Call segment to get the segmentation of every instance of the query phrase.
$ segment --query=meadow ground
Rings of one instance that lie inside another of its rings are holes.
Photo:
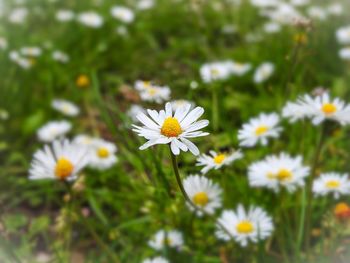
[[[24,262],[209,263],[350,263],[350,139],[350,2],[343,0],[161,0],[0,0],[0,262]]]

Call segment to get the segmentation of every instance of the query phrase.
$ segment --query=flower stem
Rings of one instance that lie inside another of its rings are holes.
[[[212,87],[212,117],[213,129],[215,132],[218,131],[219,127],[219,113],[218,96],[218,91],[216,86]]]

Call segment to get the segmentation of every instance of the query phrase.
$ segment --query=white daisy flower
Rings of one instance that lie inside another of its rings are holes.
[[[264,62],[266,63],[261,64],[256,70],[254,74],[254,82],[257,83],[261,83],[265,81],[269,78],[270,78],[274,71],[274,64],[273,64],[269,62]]]
[[[148,241],[149,246],[158,251],[159,251],[163,250],[165,246],[172,248],[181,249],[184,244],[183,236],[181,232],[174,230],[170,231],[160,230],[153,236],[149,242]]]
[[[51,147],[45,145],[43,149],[37,151],[34,155],[33,161],[31,163],[31,167],[29,171],[29,178],[34,180],[39,179],[47,179],[70,180],[74,180],[79,172],[88,164],[89,160],[89,156],[86,148],[72,144],[67,140],[63,141],[54,141]]]
[[[92,11],[87,11],[89,12],[84,12],[79,14],[77,18],[78,22],[86,26],[94,28],[98,28],[102,26],[103,24],[103,18],[98,14]]]
[[[211,180],[203,176],[195,175],[191,175],[184,179],[183,184],[185,191],[192,202],[192,204],[187,203],[187,205],[191,211],[195,211],[198,216],[203,216],[203,211],[208,214],[214,214],[215,210],[222,206],[221,198],[222,190],[219,185],[215,183]],[[200,209],[200,210],[195,209],[193,206],[194,205]]]
[[[216,235],[220,240],[229,241],[233,237],[235,241],[239,243],[243,247],[247,246],[249,242],[257,243],[259,241],[264,240],[269,237],[272,233],[274,229],[272,218],[262,209],[258,207],[250,207],[247,212],[242,205],[239,205],[236,211],[228,210],[224,210],[218,221]],[[225,232],[221,227],[221,226],[225,228]]]
[[[138,114],[142,112],[142,113],[146,113],[146,109],[145,109],[142,107],[138,105],[134,104],[135,105],[131,105],[130,109],[128,110],[127,115],[131,118],[133,122],[138,122],[138,119],[136,117]]]
[[[92,143],[90,148],[91,150],[91,154],[89,166],[100,170],[104,170],[108,169],[114,165],[117,161],[117,158],[115,154],[117,150],[117,149],[116,145],[110,142],[106,141],[102,139],[94,139]]]
[[[71,10],[58,10],[56,13],[56,19],[61,22],[67,22],[73,20],[75,15],[73,11]]]
[[[168,263],[170,262],[166,259],[162,257],[156,257],[152,258],[149,258],[144,260],[142,263]]]
[[[264,23],[263,30],[267,33],[276,33],[280,31],[281,31],[281,25],[275,22],[269,22],[265,24]]]
[[[155,102],[159,104],[169,100],[170,98],[171,91],[169,87],[167,86],[156,86],[152,85],[152,86],[141,91],[139,93],[141,100],[151,102]]]
[[[134,12],[130,9],[126,7],[122,6],[115,6],[111,8],[111,15],[115,18],[125,23],[130,23],[134,21],[134,16],[135,18]]]
[[[265,8],[266,7],[272,7],[277,5],[278,4],[278,0],[250,0],[250,2],[253,6],[261,8],[261,7]]]
[[[350,193],[350,182],[349,178],[347,174],[331,173],[324,173],[326,174],[321,174],[320,177],[316,178],[313,183],[313,191],[316,196],[324,196],[329,194],[333,194],[333,198],[337,199],[342,195],[349,195]]]
[[[203,81],[203,82],[208,83],[219,80],[224,80],[228,78],[232,75],[232,66],[233,62],[231,61],[220,61],[222,62],[217,62],[207,63],[201,66],[200,70],[200,74]]]
[[[330,4],[327,8],[328,13],[331,15],[336,15],[334,16],[341,15],[343,13],[344,9],[345,8],[341,5],[343,4],[337,3],[332,3],[334,4]]]
[[[337,39],[340,44],[350,44],[350,25],[348,26],[343,27],[339,28],[336,32],[336,35]]]
[[[137,80],[134,85],[135,89],[139,91],[143,91],[149,88],[155,87],[154,86],[151,81]]]
[[[267,11],[266,14],[272,21],[279,23],[283,25],[291,25],[297,21],[300,20],[305,20],[305,19],[295,7],[287,3],[280,3],[280,4],[276,6],[277,7],[271,10],[272,11]]]
[[[0,49],[3,50],[7,49],[8,45],[8,42],[6,38],[2,37],[0,37]]]
[[[36,57],[40,56],[42,53],[42,52],[41,48],[37,47],[24,47],[20,49],[20,52],[23,56]]]
[[[195,104],[192,102],[187,100],[181,99],[179,100],[174,100],[170,102],[172,106],[172,108],[175,112],[179,107],[182,107],[187,104],[190,104],[191,106],[191,108],[193,108]]]
[[[28,9],[23,7],[18,7],[20,8],[16,8],[11,11],[8,17],[9,22],[13,23],[14,24],[20,24],[24,23],[28,15]]]
[[[310,17],[319,20],[325,20],[327,18],[327,14],[326,10],[321,7],[317,6],[312,6],[308,8],[307,12],[309,16]]]
[[[52,102],[52,108],[60,112],[65,115],[70,116],[76,116],[78,115],[80,111],[78,107],[74,104],[69,101],[60,99],[54,99]]]
[[[265,146],[268,144],[268,138],[278,138],[282,130],[279,126],[280,117],[275,113],[266,114],[262,113],[257,117],[250,119],[248,123],[244,124],[242,128],[238,131],[238,138],[240,142],[240,146],[245,147],[252,147],[259,143]]]
[[[284,152],[279,155],[272,155],[267,157],[263,160],[254,163],[249,167],[248,172],[249,183],[251,187],[265,187],[273,190],[278,193],[283,186],[290,192],[294,192],[298,187],[304,186],[304,180],[309,174],[310,168],[302,165],[302,157],[298,156],[294,158]]]
[[[349,47],[343,48],[339,51],[339,57],[344,60],[350,60],[350,45]]]
[[[237,76],[241,76],[247,73],[251,69],[251,65],[248,63],[246,63],[232,62],[231,66],[231,70],[232,74]]]
[[[58,50],[54,50],[52,54],[52,58],[56,61],[63,63],[65,63],[69,62],[69,56],[65,53],[61,51]]]
[[[206,174],[209,170],[214,169],[219,169],[223,166],[229,165],[234,162],[234,161],[242,158],[243,156],[242,151],[238,150],[231,153],[217,153],[214,151],[210,151],[210,155],[203,154],[198,157],[197,160],[197,166],[204,166],[201,171],[202,174]]]
[[[73,144],[74,143],[78,145],[81,145],[89,147],[91,147],[96,138],[93,137],[85,134],[80,134],[76,136],[75,136],[73,140]]]
[[[151,8],[155,5],[155,1],[153,0],[139,0],[137,3],[137,9],[142,10],[146,10]]]
[[[204,109],[200,107],[197,107],[190,111],[191,105],[187,104],[177,109],[173,115],[171,103],[166,103],[165,109],[158,112],[155,110],[146,110],[151,118],[150,118],[143,113],[137,114],[137,118],[144,126],[142,127],[133,125],[134,129],[132,130],[140,136],[145,138],[149,141],[141,146],[140,151],[156,144],[170,144],[171,150],[175,155],[179,155],[180,150],[185,151],[189,150],[195,155],[199,155],[199,149],[187,138],[194,138],[208,135],[208,133],[199,130],[209,125],[209,120],[204,120],[196,121],[204,114]]]
[[[350,123],[350,105],[337,98],[331,99],[328,93],[324,93],[324,94],[314,97],[308,95],[300,96],[296,103],[288,102],[284,108],[282,113],[283,117],[288,118],[293,122],[302,118],[306,117],[311,118],[314,125],[318,125],[327,119],[339,122],[342,126]]]
[[[45,125],[38,129],[37,134],[38,139],[43,142],[51,142],[56,139],[62,137],[71,130],[72,125],[69,122],[65,121],[52,121],[45,124]]]

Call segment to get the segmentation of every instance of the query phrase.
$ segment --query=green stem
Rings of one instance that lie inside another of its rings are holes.
[[[219,111],[218,98],[218,94],[217,87],[213,86],[212,89],[212,119],[213,129],[215,132],[218,131],[219,127]]]

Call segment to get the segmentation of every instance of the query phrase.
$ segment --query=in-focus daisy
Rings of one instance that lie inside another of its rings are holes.
[[[333,194],[334,198],[338,199],[341,195],[349,195],[350,193],[350,181],[347,174],[331,173],[324,173],[326,174],[321,174],[318,178],[314,180],[313,185],[313,193],[317,196],[324,196],[328,194]]]
[[[117,19],[125,23],[130,23],[134,21],[134,12],[130,9],[126,7],[122,6],[114,6],[113,8],[112,6],[111,12],[112,16]]]
[[[203,82],[208,83],[219,80],[224,80],[228,78],[232,75],[232,61],[221,61],[217,62],[207,63],[201,66],[200,70],[200,74],[203,81]]]
[[[234,161],[242,158],[243,156],[242,152],[240,150],[232,152],[233,153],[226,153],[222,152],[218,153],[214,151],[209,151],[210,155],[202,154],[197,158],[197,166],[204,166],[201,171],[201,173],[206,174],[209,170],[214,169],[218,169],[222,167],[222,166],[229,165],[234,162]]]
[[[203,176],[195,175],[189,175],[183,182],[183,184],[185,191],[192,202],[193,205],[187,204],[191,211],[195,210],[194,205],[202,210],[196,210],[196,214],[199,216],[203,216],[203,211],[208,214],[213,214],[216,210],[222,206],[221,199],[222,190],[219,185],[215,183],[211,180]]]
[[[77,18],[78,22],[86,26],[94,28],[98,28],[102,26],[103,24],[103,18],[98,14],[92,11],[87,12],[81,13],[80,13]]]
[[[266,63],[261,64],[256,70],[254,74],[254,82],[257,83],[261,83],[265,81],[269,78],[270,78],[274,71],[274,64],[273,64],[269,62],[264,62]]]
[[[114,165],[117,161],[117,158],[115,154],[117,150],[117,149],[116,145],[110,142],[106,141],[102,139],[94,139],[92,143],[90,148],[91,150],[91,154],[89,166],[97,169],[102,170],[108,169]]]
[[[223,211],[222,216],[218,219],[216,235],[218,238],[223,240],[228,241],[233,237],[235,241],[239,243],[243,247],[247,246],[249,242],[257,243],[258,241],[263,240],[269,237],[272,233],[274,228],[273,224],[272,219],[264,210],[258,207],[250,207],[247,212],[242,205],[239,205],[236,211],[228,210]],[[225,230],[222,229],[223,226]]]
[[[53,121],[49,122],[40,128],[38,129],[37,134],[38,139],[43,142],[51,142],[56,139],[62,137],[71,130],[72,125],[68,122],[63,120],[64,121]]]
[[[43,149],[37,151],[34,155],[33,161],[31,163],[31,167],[29,171],[29,179],[47,179],[70,180],[74,180],[79,172],[88,164],[89,160],[89,156],[85,147],[79,146],[71,143],[67,140],[63,141],[54,141],[51,147],[45,145]]]
[[[144,126],[142,127],[135,125],[133,131],[137,133],[138,135],[147,139],[149,141],[140,147],[141,151],[156,144],[169,144],[174,155],[179,155],[180,150],[185,151],[190,150],[195,155],[199,155],[199,149],[187,138],[194,138],[208,135],[208,133],[199,130],[209,125],[209,120],[204,120],[196,121],[204,114],[204,109],[200,107],[197,107],[190,111],[191,105],[187,104],[178,108],[174,113],[170,102],[165,104],[165,109],[158,112],[155,110],[147,110],[150,117],[143,113],[138,114],[137,118]]]
[[[350,25],[348,26],[343,27],[339,28],[336,32],[336,35],[337,39],[340,44],[350,44]]]
[[[61,22],[67,22],[73,20],[75,15],[73,11],[69,10],[58,10],[56,13],[56,19]]]
[[[289,102],[287,104],[284,108],[282,113],[283,117],[289,118],[293,122],[297,120],[302,118],[307,117],[311,118],[314,125],[318,125],[327,119],[339,122],[342,126],[350,123],[350,105],[341,100],[337,98],[331,99],[328,93],[323,93],[323,94],[312,98],[309,94],[299,98],[295,103]]]
[[[342,48],[339,52],[339,57],[344,60],[350,60],[350,46],[348,47]]]
[[[298,156],[294,158],[284,152],[279,155],[273,155],[266,157],[264,160],[253,163],[248,170],[249,185],[253,187],[265,187],[273,190],[277,192],[284,186],[289,192],[293,192],[299,187],[303,186],[305,177],[309,175],[309,167],[303,166],[302,161],[302,157]]]
[[[251,147],[255,146],[259,141],[263,146],[267,145],[269,138],[278,138],[282,129],[279,125],[279,120],[280,122],[279,116],[275,113],[266,114],[262,113],[257,117],[250,119],[248,123],[244,124],[242,128],[238,131],[238,138],[240,142],[240,146],[245,147]]]
[[[149,258],[144,260],[142,263],[169,263],[169,261],[163,257],[162,257],[158,256],[160,257]]]
[[[183,237],[182,233],[176,230],[169,231],[161,230],[160,230],[151,238],[149,242],[148,241],[149,246],[158,251],[161,251],[166,246],[170,248],[172,248],[181,249],[184,243]]]
[[[79,113],[79,108],[74,104],[69,101],[60,99],[54,99],[52,102],[52,107],[56,110],[68,116],[77,116]]]

